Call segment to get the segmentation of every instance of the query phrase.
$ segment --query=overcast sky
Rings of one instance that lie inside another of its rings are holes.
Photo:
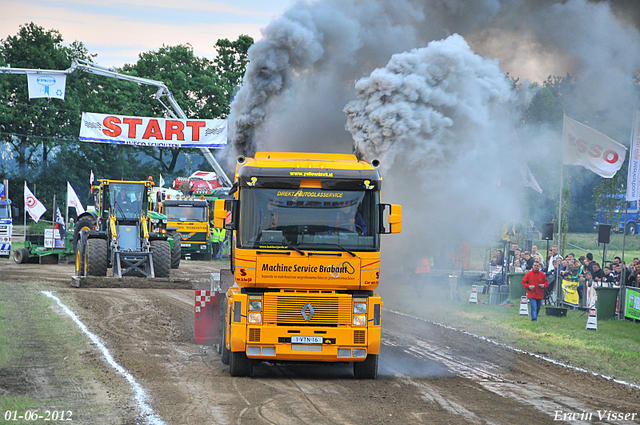
[[[218,39],[225,38],[236,40],[239,35],[246,34],[257,40],[261,38],[260,30],[294,4],[294,0],[132,0],[119,2],[100,0],[0,0],[0,39],[16,35],[20,26],[32,21],[47,30],[55,29],[60,31],[66,45],[76,40],[83,42],[90,52],[99,54],[95,62],[103,66],[113,66],[120,67],[126,63],[135,63],[140,53],[160,48],[163,44],[172,46],[189,43],[193,46],[196,55],[212,59],[216,53],[213,46]]]

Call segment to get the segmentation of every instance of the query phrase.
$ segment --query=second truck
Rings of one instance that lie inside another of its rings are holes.
[[[178,268],[181,256],[196,260],[210,261],[212,249],[210,236],[209,213],[209,204],[206,200],[193,197],[169,197],[159,202],[158,211],[167,217],[167,226],[174,241],[174,250],[178,253],[172,255],[172,268]]]
[[[375,291],[380,277],[380,234],[400,233],[402,224],[401,205],[382,204],[380,200],[381,178],[376,160],[369,163],[347,154],[285,153],[257,153],[254,158],[238,157],[232,200],[219,200],[215,202],[214,227],[232,229],[231,282],[222,282],[229,287],[224,307],[225,315],[221,348],[223,362],[229,364],[231,376],[251,376],[254,362],[352,362],[355,378],[376,379],[381,337],[381,298]]]

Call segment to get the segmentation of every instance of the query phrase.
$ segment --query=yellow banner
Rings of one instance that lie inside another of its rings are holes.
[[[571,281],[567,280],[563,280],[562,286],[564,293],[564,302],[575,306],[579,306],[579,296],[577,288],[579,286],[579,282]]]
[[[352,259],[346,260],[342,258],[334,260],[330,260],[319,258],[302,258],[297,260],[276,258],[259,258],[257,264],[256,276],[259,282],[270,283],[280,283],[283,281],[292,281],[300,279],[306,281],[314,281],[318,283],[334,283],[339,282],[347,284],[357,284],[360,279],[360,263],[358,259]]]

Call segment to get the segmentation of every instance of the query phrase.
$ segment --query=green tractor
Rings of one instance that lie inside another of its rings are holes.
[[[153,181],[124,181],[100,179],[97,185],[92,185],[92,194],[94,198],[95,210],[86,212],[79,217],[75,229],[73,244],[75,252],[76,276],[106,276],[108,267],[113,268],[113,276],[120,278],[124,276],[160,277],[169,277],[171,268],[172,240],[166,233],[166,216],[150,209],[150,198]]]

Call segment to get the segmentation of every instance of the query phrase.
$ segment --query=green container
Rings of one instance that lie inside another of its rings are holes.
[[[601,287],[596,287],[597,299],[596,303],[597,315],[597,319],[610,319],[615,317],[615,313],[619,288]]]
[[[522,296],[526,296],[526,291],[522,284],[522,280],[525,274],[526,273],[508,273],[507,276],[509,283],[509,298],[512,303],[519,306],[520,299]]]

